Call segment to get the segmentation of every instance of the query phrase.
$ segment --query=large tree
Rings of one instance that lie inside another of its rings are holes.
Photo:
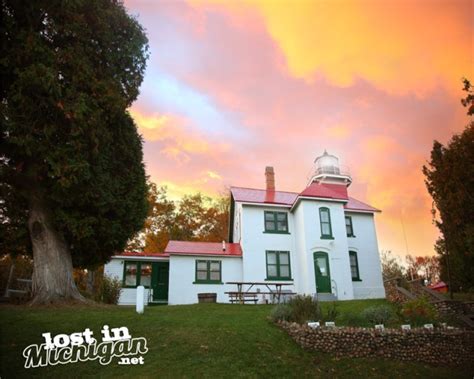
[[[427,166],[423,167],[427,188],[433,199],[433,211],[435,218],[435,222],[443,237],[437,242],[436,249],[440,256],[441,273],[442,279],[446,280],[446,274],[450,272],[451,281],[450,285],[456,290],[460,288],[466,290],[474,288],[474,122],[472,120],[462,133],[453,136],[446,146],[437,141],[434,142],[430,160]],[[468,94],[462,102],[468,108],[467,115],[473,115],[473,103],[472,88],[469,82],[465,80],[464,89]]]
[[[33,303],[63,302],[73,299],[83,300],[74,283],[72,266],[89,267],[105,262],[113,253],[122,250],[130,236],[142,227],[147,208],[146,187],[141,138],[127,109],[136,98],[143,78],[148,52],[147,39],[140,24],[127,13],[122,3],[114,0],[36,1],[2,0],[2,50],[0,55],[1,91],[0,219],[0,238],[2,251],[32,250],[34,262],[33,285],[34,296]]]
[[[220,196],[214,199],[198,193],[184,196],[176,202],[169,199],[166,187],[158,187],[151,181],[148,185],[148,198],[149,206],[148,215],[144,227],[128,244],[128,250],[143,251],[157,253],[162,253],[170,240],[220,242],[227,239],[229,223],[229,206],[230,200],[228,196]]]

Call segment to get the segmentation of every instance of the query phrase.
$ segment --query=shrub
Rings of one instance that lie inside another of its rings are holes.
[[[291,315],[291,307],[287,304],[279,304],[273,308],[270,314],[270,317],[273,322],[280,321],[290,321]]]
[[[279,304],[271,311],[270,318],[274,321],[289,321],[303,324],[309,321],[315,321],[321,319],[321,311],[319,305],[319,303],[310,296],[298,295],[293,297],[285,304]]]
[[[117,278],[112,278],[106,275],[104,275],[101,285],[99,288],[99,292],[97,295],[97,300],[109,304],[118,304],[119,299],[122,289],[122,282]]]
[[[380,305],[378,306],[373,306],[369,307],[362,311],[361,316],[368,322],[372,324],[385,324],[393,318],[394,314],[393,310],[390,306],[384,305]]]
[[[434,307],[426,298],[422,297],[422,298],[412,300],[404,304],[401,311],[401,314],[404,320],[415,326],[419,326],[424,324],[429,323],[435,322],[437,317],[437,313]]]
[[[323,318],[327,321],[335,321],[339,313],[339,312],[337,309],[337,304],[334,302],[332,302],[328,307]]]
[[[364,319],[362,317],[361,313],[351,312],[347,312],[342,315],[340,322],[341,320],[343,324],[343,325],[350,326],[361,326],[365,325]]]
[[[297,295],[291,299],[288,303],[291,309],[291,315],[290,320],[299,324],[303,324],[309,321],[315,321],[321,319],[321,310],[318,301],[312,297],[308,295]]]

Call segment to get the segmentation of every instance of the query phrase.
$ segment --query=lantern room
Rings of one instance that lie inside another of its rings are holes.
[[[325,150],[323,154],[315,159],[314,164],[314,169],[312,179],[311,177],[311,182],[322,182],[339,184],[343,184],[347,186],[351,185],[352,179],[348,169],[340,166],[338,157],[334,155],[330,154]]]

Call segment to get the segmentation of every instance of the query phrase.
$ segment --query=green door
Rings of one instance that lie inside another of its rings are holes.
[[[153,301],[160,302],[168,302],[169,273],[169,262],[154,262],[152,270],[152,281],[153,297]]]
[[[315,277],[316,283],[317,293],[331,293],[331,282],[329,265],[328,254],[324,252],[314,252],[314,259]]]

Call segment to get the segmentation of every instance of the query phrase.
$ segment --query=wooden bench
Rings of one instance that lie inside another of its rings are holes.
[[[229,295],[230,301],[232,303],[240,303],[253,302],[255,305],[258,301],[258,295],[268,295],[278,297],[278,293],[274,292],[267,291],[263,292],[241,292],[234,291],[230,292],[224,292]],[[294,292],[282,292],[279,296],[286,296],[288,295],[292,296],[298,294]]]
[[[258,294],[260,293],[254,292],[246,292],[242,293],[236,292],[226,292],[224,293],[229,295],[230,301],[232,303],[248,303],[253,302],[255,305],[258,301]]]

